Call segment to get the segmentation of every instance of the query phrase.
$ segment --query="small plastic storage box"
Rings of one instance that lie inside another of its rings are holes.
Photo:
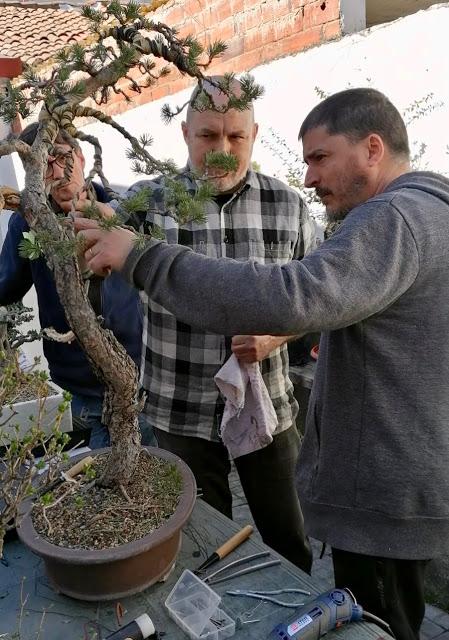
[[[221,597],[191,571],[185,570],[165,601],[169,614],[173,619],[187,634],[193,640],[221,640],[233,636],[235,632],[235,622],[224,611],[219,608]]]

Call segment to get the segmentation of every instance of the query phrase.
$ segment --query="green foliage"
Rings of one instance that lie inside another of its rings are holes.
[[[113,215],[107,218],[103,217],[102,213],[98,207],[96,202],[92,202],[89,206],[84,209],[83,213],[84,217],[98,221],[100,227],[106,230],[111,230],[120,226],[120,220],[117,215]]]
[[[92,7],[88,6],[83,6],[81,10],[82,15],[93,23],[93,26],[100,26],[104,19],[104,16],[102,12],[97,10]]]
[[[91,481],[95,479],[97,476],[97,472],[93,465],[91,464],[86,464],[83,470],[83,473],[87,479]]]
[[[223,79],[213,81],[213,84],[224,94],[228,97],[227,103],[222,106],[217,106],[214,101],[213,97],[207,87],[202,85],[201,89],[194,98],[191,104],[192,108],[200,112],[211,109],[221,112],[225,112],[231,109],[235,109],[239,111],[243,111],[249,108],[252,102],[262,96],[264,91],[262,87],[255,82],[254,78],[250,74],[246,74],[240,78],[241,94],[237,97],[232,90],[232,86],[235,79],[235,74],[229,73],[224,75]],[[169,118],[169,111],[165,109],[164,114],[167,119]]]
[[[215,169],[221,169],[223,173],[232,172],[237,170],[239,165],[238,160],[235,155],[222,152],[211,151],[206,153],[205,159],[205,163],[206,169],[214,168]]]
[[[28,118],[31,114],[31,109],[28,104],[28,101],[25,95],[8,80],[4,91],[0,95],[0,116],[5,122],[10,123],[15,119],[18,114],[24,119]]]
[[[204,223],[205,220],[204,207],[205,202],[212,197],[213,192],[213,188],[208,182],[201,185],[195,194],[191,194],[180,181],[169,178],[166,178],[165,183],[166,188],[165,197],[165,203],[167,211],[182,225],[189,221],[193,221],[199,223]]]
[[[141,146],[145,148],[152,145],[153,143],[153,137],[148,134],[142,134],[139,138],[139,142]]]
[[[26,342],[32,342],[41,338],[42,334],[34,329],[28,330],[24,333],[20,327],[24,324],[28,323],[33,319],[32,308],[24,306],[22,302],[18,302],[4,307],[0,307],[0,336],[1,340],[0,349],[0,353],[4,349],[7,351],[16,351],[20,346]],[[0,358],[6,358],[6,352]],[[2,367],[0,365],[0,372]]]
[[[40,502],[43,506],[47,506],[51,505],[54,501],[54,497],[51,491],[42,495],[39,500]]]
[[[85,504],[85,500],[83,496],[79,495],[78,495],[74,497],[74,502],[77,509],[81,509],[83,508]]]
[[[18,248],[20,257],[31,260],[37,259],[43,255],[43,251],[40,245],[37,237],[34,231],[30,230],[30,231],[22,233],[23,238],[20,242]]]
[[[72,258],[76,252],[77,242],[73,237],[54,238],[49,231],[43,231],[36,234],[37,243],[38,243],[45,255],[57,256],[61,259],[68,258]]]
[[[138,212],[143,212],[148,210],[150,206],[152,191],[149,187],[145,187],[140,190],[130,197],[126,199],[122,199],[120,202],[120,208],[127,214],[127,218]]]
[[[188,66],[193,69],[194,69],[198,62],[198,59],[204,51],[203,47],[196,39],[191,39],[189,47],[187,56]]]
[[[221,55],[227,50],[227,46],[225,42],[224,42],[220,40],[212,43],[207,47],[207,53],[210,59],[212,59]]]
[[[161,118],[164,123],[165,124],[169,124],[177,113],[173,110],[171,109],[170,105],[166,103],[162,106],[161,111]]]
[[[223,53],[227,47],[223,41],[212,43],[205,49],[195,37],[179,37],[176,30],[147,18],[145,8],[134,0],[122,5],[115,0],[101,12],[91,7],[83,7],[83,13],[90,21],[91,37],[82,43],[76,43],[55,54],[52,68],[26,68],[21,84],[8,83],[0,98],[0,119],[12,121],[18,112],[24,119],[34,112],[39,116],[39,128],[31,159],[26,153],[20,154],[26,174],[27,219],[32,230],[24,235],[20,249],[22,258],[35,259],[43,255],[61,285],[61,268],[79,285],[74,257],[82,242],[74,238],[73,231],[65,216],[46,224],[43,216],[52,216],[51,206],[44,206],[52,185],[46,182],[43,162],[62,128],[68,135],[94,144],[94,166],[87,178],[88,185],[95,175],[100,176],[106,189],[108,184],[103,172],[101,147],[95,138],[78,132],[75,125],[77,117],[95,118],[117,129],[132,145],[128,155],[135,171],[150,175],[161,174],[167,177],[167,215],[174,215],[181,225],[191,220],[200,222],[204,221],[204,204],[214,193],[213,187],[204,181],[204,176],[198,176],[200,187],[194,196],[176,178],[181,172],[172,160],[160,161],[150,155],[148,148],[153,140],[147,135],[138,140],[105,114],[85,105],[84,99],[90,96],[99,104],[106,103],[112,92],[122,94],[128,101],[133,93],[156,82],[174,66],[183,74],[192,77],[202,86],[206,79],[205,73],[210,61]],[[21,383],[46,383],[39,373],[29,372],[30,377],[23,376],[16,356],[4,363],[0,388],[1,406],[14,400]],[[231,73],[222,83],[230,100],[227,108],[247,109],[252,101],[263,92],[249,76],[242,81],[243,93],[237,99],[229,89],[234,77]],[[23,446],[31,457],[33,444],[41,438],[39,426],[30,424],[30,431],[21,441],[17,438],[8,445],[10,460],[21,454]],[[57,430],[69,400],[65,396],[57,412],[51,441],[43,443],[47,457],[65,443],[65,437],[57,437]],[[148,209],[151,193],[144,190],[129,200],[122,202],[122,209],[130,215]],[[234,169],[235,164],[232,158],[217,154],[209,158],[209,166],[227,172]],[[87,215],[99,221],[104,230],[120,225],[117,217],[104,219],[93,206]],[[168,120],[185,108],[186,104],[173,111],[166,107],[162,114]],[[69,181],[73,168],[68,161],[63,177]],[[21,495],[26,495],[31,489],[20,480],[19,487],[25,486]],[[148,242],[147,238],[137,237],[136,242]],[[211,104],[202,97],[204,109]],[[108,378],[105,382],[110,389],[113,382]],[[60,461],[65,456],[61,453],[54,458]],[[52,463],[46,476],[52,477]],[[27,468],[36,470],[30,461]],[[125,472],[119,482],[127,480]],[[4,530],[0,515],[0,532]],[[112,442],[118,447],[119,437]]]
[[[32,392],[41,407],[48,393],[47,373],[39,371],[22,371],[18,365],[17,352],[13,351],[8,356],[4,354],[0,360],[0,447],[2,452],[0,467],[0,558],[2,554],[4,533],[17,524],[19,516],[19,507],[24,499],[38,495],[43,504],[50,504],[53,500],[52,494],[44,489],[59,475],[60,468],[65,456],[63,449],[67,446],[68,435],[59,431],[63,412],[67,410],[69,395],[65,397],[49,431],[43,428],[44,411],[38,411],[35,418],[30,419],[30,425],[24,434],[15,421],[14,414],[6,410],[9,404],[13,401],[20,391],[27,390]],[[36,460],[36,450],[43,451],[41,459]],[[38,475],[45,467],[46,473]]]

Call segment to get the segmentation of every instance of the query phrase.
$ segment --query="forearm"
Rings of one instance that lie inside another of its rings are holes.
[[[340,328],[353,324],[378,312],[390,304],[414,282],[419,264],[415,243],[402,219],[394,215],[387,206],[380,217],[368,210],[357,223],[357,228],[349,228],[302,260],[283,265],[261,265],[252,261],[242,262],[226,259],[213,260],[179,246],[171,246],[152,240],[144,252],[132,251],[124,267],[124,274],[137,287],[144,290],[156,302],[172,313],[181,321],[206,331],[228,335],[236,334],[287,336]],[[381,230],[384,235],[373,242]]]
[[[285,336],[270,336],[272,340],[272,346],[273,344],[272,350],[276,350],[275,349],[280,347],[289,342],[296,340],[300,338],[300,335],[296,334],[295,335]]]

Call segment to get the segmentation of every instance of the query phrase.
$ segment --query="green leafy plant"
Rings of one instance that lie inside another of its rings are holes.
[[[20,517],[20,504],[26,499],[44,491],[41,500],[50,500],[51,494],[45,492],[45,486],[54,481],[60,472],[61,465],[68,459],[64,450],[68,443],[68,435],[60,431],[62,417],[68,406],[70,395],[66,395],[57,412],[49,433],[42,426],[43,413],[39,412],[36,418],[30,420],[30,425],[25,436],[19,434],[19,427],[14,420],[14,413],[7,412],[6,418],[4,408],[10,404],[10,388],[16,383],[17,375],[14,367],[5,366],[2,370],[0,389],[0,551],[1,558],[3,549],[3,539],[7,532],[18,524]],[[40,386],[35,400],[44,405],[47,391]],[[22,384],[29,384],[32,392],[36,394],[35,377],[26,377]]]

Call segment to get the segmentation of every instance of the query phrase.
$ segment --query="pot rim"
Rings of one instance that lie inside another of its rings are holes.
[[[67,548],[48,542],[37,533],[31,519],[32,498],[25,500],[17,532],[21,541],[35,553],[44,558],[54,559],[69,564],[102,564],[106,562],[124,560],[138,552],[144,552],[165,542],[184,526],[190,516],[196,501],[196,483],[193,473],[186,463],[176,455],[166,450],[154,447],[144,446],[146,450],[154,456],[174,463],[180,471],[183,479],[183,490],[178,504],[173,514],[159,527],[154,531],[134,541],[110,548],[92,550]],[[95,455],[106,453],[110,448],[93,449]],[[72,457],[73,462],[84,457],[85,453]]]

